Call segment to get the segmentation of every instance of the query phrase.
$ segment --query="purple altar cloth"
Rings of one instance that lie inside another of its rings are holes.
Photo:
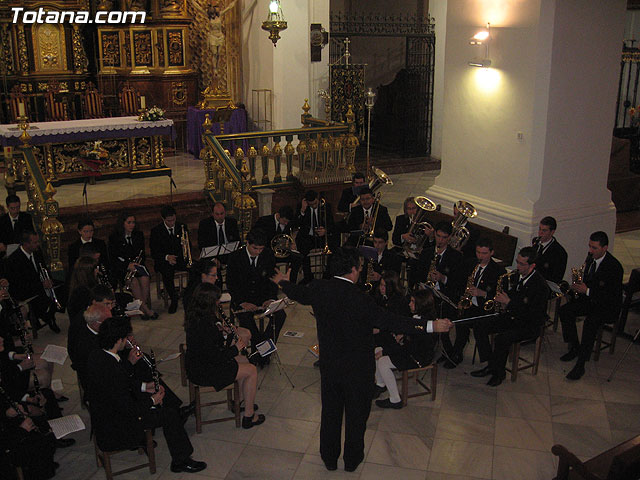
[[[200,150],[203,148],[202,137],[203,130],[202,125],[205,120],[205,115],[208,113],[213,121],[214,116],[216,109],[199,109],[190,105],[187,112],[187,150],[199,159]],[[229,121],[224,123],[224,134],[243,133],[247,131],[246,110],[239,108],[234,110]],[[212,127],[212,133],[216,135],[220,134],[220,126],[219,122],[213,122]]]

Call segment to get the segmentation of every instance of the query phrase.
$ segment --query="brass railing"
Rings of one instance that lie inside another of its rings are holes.
[[[14,156],[6,162],[12,164],[12,174],[23,179],[28,198],[27,211],[32,214],[35,226],[43,241],[43,245],[49,268],[53,277],[60,280],[64,279],[61,257],[61,237],[64,231],[64,227],[58,218],[59,212],[59,204],[54,198],[56,191],[50,182],[43,173],[34,153],[33,147],[28,144],[30,138],[27,132],[28,124],[24,122],[19,126],[24,130],[21,138],[23,145],[17,148]],[[15,177],[5,176],[7,188],[11,189],[15,182]]]

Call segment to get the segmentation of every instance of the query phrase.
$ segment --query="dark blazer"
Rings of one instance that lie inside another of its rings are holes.
[[[7,269],[8,279],[10,283],[9,291],[14,300],[18,301],[22,301],[35,295],[46,295],[40,279],[39,273],[35,268],[30,260],[23,252],[21,248],[19,248],[11,254],[7,260]],[[44,265],[44,258],[40,250],[33,253],[36,263]]]
[[[283,290],[290,298],[304,305],[312,305],[316,321],[320,353],[320,371],[335,378],[349,378],[355,375],[373,378],[375,368],[373,327],[411,334],[416,331],[416,325],[424,326],[424,322],[394,314],[377,305],[371,296],[361,291],[358,286],[336,277],[326,280],[315,280],[306,286],[293,284],[284,280],[280,284]]]
[[[68,352],[72,363],[72,367],[76,370],[79,379],[85,391],[85,396],[88,387],[89,357],[93,351],[99,349],[98,336],[90,331],[81,315],[78,319],[76,328],[73,330],[73,334],[69,331],[68,344]]]
[[[347,187],[342,191],[340,199],[338,204],[337,211],[346,213],[350,211],[349,208],[350,204],[354,202],[357,196],[353,191],[353,187]]]
[[[540,273],[534,270],[527,282],[518,290],[518,283],[519,275],[515,272],[509,276],[511,288],[507,289],[507,285],[503,284],[506,292],[510,299],[505,312],[513,318],[513,328],[529,332],[535,334],[539,333],[539,329],[547,318],[547,302],[549,295],[549,289],[545,280]]]
[[[447,276],[447,281],[446,285],[441,285],[441,291],[453,301],[457,301],[458,297],[462,294],[465,286],[463,255],[458,251],[448,246],[443,253],[439,262],[436,267],[437,271]],[[434,248],[424,249],[418,261],[419,265],[420,277],[419,281],[425,281],[433,258],[435,254],[435,246]]]
[[[270,281],[270,277],[273,276],[275,267],[275,258],[270,250],[265,248],[258,257],[256,269],[252,267],[246,250],[246,245],[238,250],[229,255],[226,280],[227,286],[232,298],[232,304],[237,308],[241,303],[246,302],[252,303],[259,306],[267,300],[277,298],[278,288],[274,283]]]
[[[68,263],[69,279],[73,269],[76,261],[79,257],[79,252],[80,248],[83,244],[81,238],[79,238],[68,246]],[[104,265],[110,265],[107,246],[103,240],[93,237],[92,242],[100,253],[100,262]]]
[[[218,228],[213,217],[210,216],[200,221],[198,229],[198,249],[200,250],[205,247],[216,246],[218,245]],[[238,223],[235,218],[227,216],[224,223],[224,232],[228,243],[234,242],[240,240],[240,234],[238,228]]]
[[[98,445],[102,450],[111,451],[141,445],[144,434],[142,415],[143,411],[148,411],[153,404],[150,395],[136,395],[134,391],[136,386],[126,368],[112,356],[98,347],[90,353],[88,363],[88,394],[92,424]]]
[[[498,277],[506,272],[505,268],[499,265],[496,261],[490,260],[484,270],[476,287],[487,292],[486,297],[477,297],[478,306],[482,308],[486,300],[494,298],[497,284]],[[466,288],[466,283],[477,265],[477,260],[473,261],[465,261],[464,278],[465,281],[464,288]]]
[[[267,215],[259,218],[254,225],[253,228],[262,230],[267,236],[267,245],[270,245],[271,241],[276,234],[286,234],[291,235],[291,222],[285,226],[283,231],[278,231],[276,228],[276,221],[274,215]]]
[[[373,261],[373,267],[374,271],[380,274],[384,271],[396,271],[399,275],[401,270],[402,259],[395,253],[387,248],[383,252],[382,258],[380,262],[376,260]]]
[[[536,259],[536,269],[545,279],[558,284],[563,278],[565,273],[567,261],[567,252],[555,238],[553,237],[550,244],[541,252]],[[538,249],[538,237],[535,237],[531,244]]]
[[[140,264],[144,264],[146,259],[145,248],[145,242],[143,232],[138,230],[134,230],[131,235],[132,239],[132,246],[127,243],[125,236],[114,232],[109,238],[109,256],[111,263],[111,269],[113,273],[119,281],[123,281],[128,266],[139,254],[142,250],[142,259]]]
[[[392,230],[393,226],[392,222],[388,213],[388,209],[383,205],[379,205],[378,215],[376,221],[376,230],[384,230],[388,232]],[[353,208],[349,217],[348,224],[349,231],[357,230],[360,229],[365,217],[362,205],[358,205]],[[375,207],[375,203],[372,211],[372,215]]]
[[[409,216],[405,214],[401,214],[396,217],[394,229],[393,228],[392,241],[393,245],[396,246],[402,247],[403,244],[401,236],[409,231],[410,224],[410,220]]]
[[[6,213],[0,216],[0,243],[4,243],[6,245],[20,243],[22,231],[27,230],[35,231],[31,214],[24,212],[19,212],[15,230],[14,230],[12,222],[8,213]]]
[[[317,212],[318,226],[324,226],[329,234],[334,233],[334,221],[331,204],[326,203],[324,207],[318,207]],[[309,232],[311,225],[311,207],[307,207],[303,215],[299,214],[302,206],[298,205],[295,226],[299,228],[298,236],[302,235],[303,236],[309,237]],[[324,213],[326,207],[326,226],[325,223],[325,215]]]
[[[185,259],[183,258],[180,238],[184,229],[188,232],[186,225],[176,222],[174,229],[174,235],[171,237],[163,221],[159,224],[152,228],[150,235],[150,249],[151,255],[154,261],[154,266],[155,270],[159,271],[170,265],[165,259],[165,255],[177,255],[177,266],[184,268]]]
[[[610,253],[606,251],[605,255],[595,273],[591,276],[588,274],[590,267],[594,260],[589,256],[585,266],[584,282],[589,289],[589,296],[585,297],[588,301],[593,311],[603,315],[610,321],[616,318],[620,311],[622,300],[622,280],[624,271],[622,266],[618,260]]]
[[[235,380],[238,369],[238,364],[235,358],[239,353],[236,346],[226,346],[223,335],[214,323],[216,320],[213,313],[210,319],[201,319],[195,327],[187,327],[186,332],[186,339],[187,349],[185,359],[185,363],[188,379],[198,385],[205,386],[212,386],[218,391],[230,384]]]

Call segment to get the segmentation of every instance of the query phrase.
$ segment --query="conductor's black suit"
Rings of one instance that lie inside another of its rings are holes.
[[[416,320],[394,314],[376,305],[374,300],[347,279],[334,277],[327,280],[315,280],[307,286],[295,285],[287,281],[280,282],[283,291],[292,299],[302,304],[312,306],[316,318],[320,356],[322,410],[320,440],[320,453],[326,465],[335,464],[340,454],[342,417],[345,412],[345,433],[344,456],[345,467],[356,467],[364,457],[364,435],[372,401],[375,369],[373,327],[384,328],[400,333],[416,332]]]

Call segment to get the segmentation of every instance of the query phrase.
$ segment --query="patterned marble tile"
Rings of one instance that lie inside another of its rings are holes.
[[[544,451],[548,452],[553,442],[552,422],[544,422],[533,420],[514,418],[500,417],[496,417],[495,422],[495,445],[505,446],[510,447],[519,445],[526,449]]]
[[[373,442],[366,458],[367,463],[368,462],[401,467],[406,468],[426,470],[427,466],[429,465],[430,447],[426,445],[424,440],[415,435],[402,434],[390,432],[377,431],[375,435]]]
[[[494,445],[488,445],[437,438],[434,443],[428,469],[430,471],[462,475],[469,475],[480,478],[491,478]]]
[[[549,452],[541,452],[496,446],[494,449],[494,459],[493,474],[492,478],[498,480],[508,479],[529,480],[546,480],[555,476],[556,468],[554,462],[554,456]]]

